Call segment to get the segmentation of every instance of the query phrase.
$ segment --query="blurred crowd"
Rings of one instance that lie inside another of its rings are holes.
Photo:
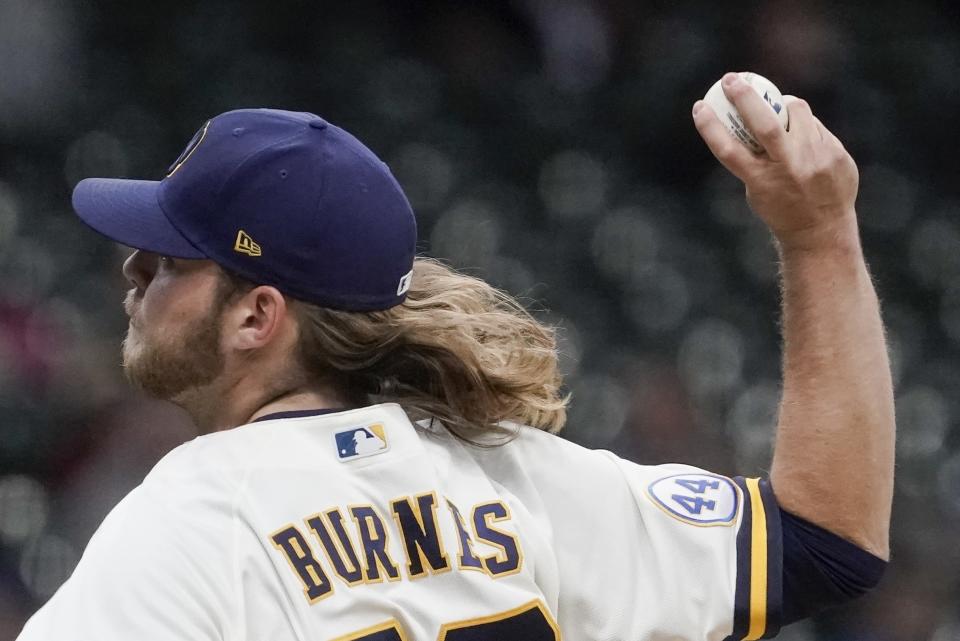
[[[167,451],[197,434],[180,410],[130,392],[118,364],[126,324],[121,304],[126,287],[118,269],[127,252],[79,224],[68,205],[72,185],[88,175],[158,179],[206,118],[231,108],[268,106],[315,112],[355,133],[390,164],[418,214],[421,253],[440,257],[513,293],[560,330],[563,366],[574,403],[564,437],[645,463],[684,461],[726,474],[763,475],[768,468],[779,390],[777,264],[769,233],[746,209],[742,187],[712,159],[691,125],[690,107],[724,71],[746,69],[764,74],[787,93],[803,96],[852,153],[861,171],[860,218],[864,245],[884,306],[897,389],[899,441],[892,563],[881,588],[854,605],[790,627],[781,636],[790,641],[959,641],[960,637],[960,193],[955,175],[960,89],[960,22],[953,2],[836,3],[795,0],[738,3],[524,0],[459,3],[235,1],[123,3],[107,0],[0,0],[0,640],[15,638],[24,620],[66,579],[101,518]]]

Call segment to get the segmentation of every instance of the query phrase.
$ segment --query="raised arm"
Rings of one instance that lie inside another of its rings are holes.
[[[744,183],[750,208],[770,227],[778,243],[782,278],[783,386],[771,480],[780,507],[843,537],[882,558],[889,558],[888,537],[894,473],[894,414],[892,384],[878,302],[862,255],[854,206],[858,184],[857,167],[838,139],[823,126],[803,100],[787,97],[791,128],[784,132],[773,113],[752,88],[733,73],[723,79],[723,88],[767,153],[753,155],[726,131],[711,109],[701,101],[694,104],[694,121],[701,135],[718,160]]]

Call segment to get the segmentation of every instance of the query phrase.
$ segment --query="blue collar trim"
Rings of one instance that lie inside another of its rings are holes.
[[[312,416],[317,416],[345,411],[345,408],[335,408],[333,409],[318,409],[298,410],[278,412],[265,415],[256,419],[251,422],[261,422],[261,421]]]

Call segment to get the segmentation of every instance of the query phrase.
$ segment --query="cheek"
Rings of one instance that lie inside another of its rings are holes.
[[[168,337],[175,341],[182,338],[183,329],[209,314],[211,302],[215,297],[217,280],[204,274],[195,274],[183,275],[173,272],[158,274],[145,291],[134,319],[135,328],[139,333],[139,339],[149,344],[155,343],[158,338]]]
[[[154,333],[168,327],[174,327],[187,321],[191,317],[190,300],[195,293],[184,287],[174,287],[168,282],[155,281],[146,291],[142,300],[136,316],[136,325],[142,334]]]

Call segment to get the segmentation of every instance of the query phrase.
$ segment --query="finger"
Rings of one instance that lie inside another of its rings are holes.
[[[823,136],[821,129],[822,125],[818,126],[818,121],[812,113],[808,103],[804,100],[791,95],[784,95],[784,102],[788,115],[788,130],[790,135],[815,141],[822,140]]]
[[[734,105],[741,115],[747,127],[773,160],[781,160],[785,157],[788,144],[786,133],[776,114],[751,86],[736,73],[726,73],[722,80],[722,88],[727,97]]]
[[[814,116],[814,119],[818,132],[820,135],[821,140],[826,140],[835,139],[835,137],[823,124],[818,118]]]
[[[815,115],[814,120],[820,133],[823,140],[826,141],[834,142],[842,147],[842,143],[837,136],[830,131]]]
[[[744,181],[748,172],[759,160],[741,143],[733,136],[721,122],[712,108],[702,100],[698,100],[693,107],[693,117],[696,128],[710,150],[720,163],[738,178]]]

